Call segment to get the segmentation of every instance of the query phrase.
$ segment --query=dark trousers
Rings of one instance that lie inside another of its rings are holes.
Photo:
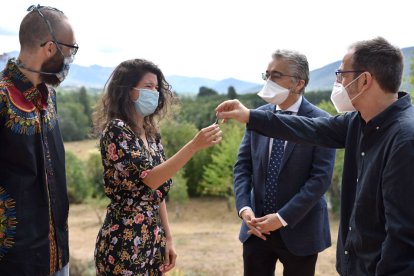
[[[314,276],[316,263],[318,254],[307,256],[298,256],[294,255],[288,251],[280,235],[280,231],[274,231],[268,236],[266,241],[263,240],[253,235],[243,244],[244,276],[274,276],[275,274],[276,262],[279,260],[283,265],[283,276]]]

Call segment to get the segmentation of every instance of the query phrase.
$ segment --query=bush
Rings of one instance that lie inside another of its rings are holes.
[[[80,203],[89,196],[88,195],[87,182],[84,169],[84,165],[82,161],[76,155],[71,152],[66,152],[65,156],[66,166],[66,176],[68,192],[69,202],[72,203]]]
[[[173,184],[169,192],[168,196],[168,200],[171,202],[175,203],[175,214],[177,218],[181,216],[181,211],[180,209],[181,205],[187,202],[189,198],[187,184],[182,171],[179,171],[173,178]]]
[[[342,180],[343,165],[344,157],[344,149],[336,149],[336,156],[333,174],[332,181],[330,186],[327,192],[327,196],[331,208],[331,212],[336,218],[339,214],[340,208],[340,195]],[[338,114],[335,109],[335,108],[331,102],[324,100],[317,106],[334,116]]]
[[[86,175],[88,184],[90,191],[90,197],[100,199],[105,197],[103,178],[103,168],[100,154],[98,153],[91,153],[89,156],[88,160],[86,162],[86,170],[87,168]]]

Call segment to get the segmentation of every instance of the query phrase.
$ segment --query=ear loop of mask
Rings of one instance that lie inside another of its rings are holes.
[[[362,76],[365,73],[361,73],[358,77],[353,80],[345,87],[344,87],[347,92],[346,88],[348,87]],[[356,99],[362,95],[362,91],[360,92],[355,96],[351,99],[350,98],[351,103]],[[348,96],[349,98],[349,93]]]

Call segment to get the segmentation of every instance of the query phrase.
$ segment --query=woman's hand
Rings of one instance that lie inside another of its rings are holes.
[[[207,148],[219,143],[221,141],[222,137],[222,132],[218,124],[214,124],[200,130],[192,140],[191,143],[193,148],[197,151],[201,149]]]
[[[167,238],[165,252],[165,258],[164,263],[160,268],[161,272],[165,273],[169,271],[173,268],[175,267],[175,266],[177,255],[174,247],[173,244],[172,238]]]

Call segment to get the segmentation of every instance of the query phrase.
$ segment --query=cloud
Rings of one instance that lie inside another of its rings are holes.
[[[106,53],[109,54],[122,52],[122,49],[118,47],[97,47],[97,50],[102,53]]]

